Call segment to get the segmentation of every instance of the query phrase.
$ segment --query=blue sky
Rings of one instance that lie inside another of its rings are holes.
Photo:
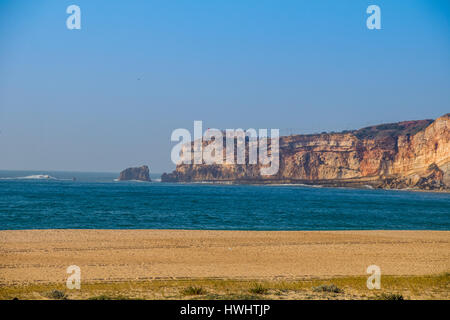
[[[233,1],[196,0],[150,1],[62,0],[48,1],[0,0],[0,169],[18,169],[97,171],[118,171],[128,166],[148,164],[152,172],[171,171],[170,150],[174,144],[170,140],[171,132],[178,127],[193,130],[193,120],[202,120],[205,127],[228,128],[279,128],[283,132],[307,133],[358,128],[373,124],[415,119],[435,118],[450,111],[450,2],[421,0],[371,1],[358,0],[338,1],[269,1],[263,0]],[[81,7],[81,30],[68,30],[66,8],[73,3]],[[371,3],[381,7],[381,30],[368,30],[366,9]]]

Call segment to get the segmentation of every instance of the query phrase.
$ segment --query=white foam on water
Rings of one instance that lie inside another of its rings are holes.
[[[39,174],[37,175],[33,175],[17,177],[8,177],[0,178],[0,180],[51,180],[66,181],[73,180],[71,179],[59,179],[55,177],[49,175],[43,174]]]
[[[128,180],[120,180],[116,178],[117,179],[113,179],[114,182],[130,182],[145,183],[149,181],[135,180],[134,179]]]
[[[58,179],[49,175],[41,174],[39,175],[33,175],[22,177],[17,178],[19,179],[54,179],[54,180]]]

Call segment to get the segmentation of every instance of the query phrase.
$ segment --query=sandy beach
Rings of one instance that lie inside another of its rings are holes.
[[[366,268],[373,264],[380,266],[383,275],[432,275],[450,271],[450,232],[444,231],[279,231],[272,232],[250,231],[200,231],[178,230],[25,230],[21,231],[0,231],[0,285],[39,283],[63,283],[67,278],[66,267],[77,264],[81,269],[83,282],[106,282],[157,279],[185,279],[208,278],[233,279],[258,279],[262,280],[324,278],[344,276],[366,276]]]

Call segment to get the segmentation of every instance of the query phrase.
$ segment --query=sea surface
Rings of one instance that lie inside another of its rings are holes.
[[[89,229],[203,229],[226,230],[353,230],[357,229],[450,230],[450,194],[443,193],[314,187],[295,185],[273,186],[193,184],[173,184],[157,182],[117,182],[118,173],[40,172],[0,171],[0,230],[22,229],[78,228]],[[160,175],[152,175],[153,180]]]

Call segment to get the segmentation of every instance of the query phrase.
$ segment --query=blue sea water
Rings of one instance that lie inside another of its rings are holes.
[[[283,186],[221,185],[199,184],[179,184],[131,182],[116,182],[117,173],[36,172],[0,171],[0,229],[94,228],[99,229],[204,229],[227,230],[344,230],[367,229],[409,229],[450,230],[450,194],[401,191],[308,187],[287,185]],[[37,176],[43,174],[51,177]]]

